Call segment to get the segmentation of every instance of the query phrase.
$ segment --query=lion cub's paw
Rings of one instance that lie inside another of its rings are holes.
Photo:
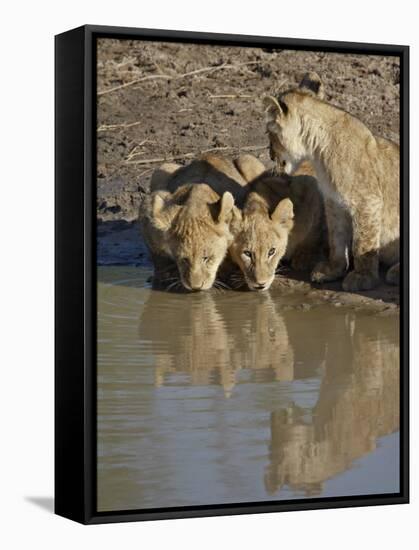
[[[379,278],[374,274],[370,272],[363,272],[351,271],[345,278],[342,284],[344,291],[353,291],[370,290],[378,286],[379,282]]]
[[[311,274],[311,281],[317,283],[322,283],[336,280],[344,276],[345,270],[344,268],[336,266],[325,261],[322,261],[316,265],[314,269]]]
[[[389,284],[397,286],[400,284],[400,265],[401,264],[397,263],[388,270],[386,276],[386,282]]]

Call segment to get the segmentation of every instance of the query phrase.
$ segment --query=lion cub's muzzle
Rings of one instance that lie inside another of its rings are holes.
[[[269,289],[272,283],[274,277],[270,277],[270,278],[262,280],[251,281],[247,280],[247,284],[249,289],[253,291],[264,291]]]
[[[269,289],[270,284],[268,283],[264,284],[248,284],[248,288],[253,291],[264,291]]]
[[[254,290],[263,290],[267,289],[268,285],[268,283],[264,283],[266,282],[262,283],[256,283],[253,287]]]
[[[181,278],[183,286],[188,290],[192,291],[196,291],[207,290],[211,288],[213,284],[212,278],[205,277],[201,274],[195,273],[188,274],[182,274]]]

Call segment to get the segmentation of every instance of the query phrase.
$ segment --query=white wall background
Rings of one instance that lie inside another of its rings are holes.
[[[412,215],[412,326],[418,317],[417,256],[415,242],[418,235],[419,219],[414,214],[419,206],[417,177],[418,57],[419,36],[414,1],[354,0],[347,2],[319,0],[237,2],[222,0],[162,0],[158,1],[99,0],[62,2],[15,0],[1,3],[0,120],[1,152],[0,194],[1,362],[0,395],[1,441],[0,464],[0,544],[6,549],[25,548],[183,548],[298,548],[347,549],[376,547],[388,549],[417,539],[417,515],[419,511],[417,496],[418,473],[412,460],[412,505],[156,522],[83,527],[47,512],[53,489],[53,35],[85,23],[340,40],[408,44],[412,46],[411,57],[412,81],[411,90],[412,154],[411,193]],[[418,438],[416,419],[418,410],[414,392],[412,403],[412,458],[417,458]],[[412,337],[412,389],[416,387],[417,344]]]

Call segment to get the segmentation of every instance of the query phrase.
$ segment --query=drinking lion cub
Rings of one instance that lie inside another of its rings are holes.
[[[298,271],[311,270],[315,264],[324,254],[325,243],[327,239],[327,232],[325,228],[323,202],[315,178],[306,175],[292,176],[263,174],[248,185],[249,193],[237,223],[237,217],[234,226],[234,240],[230,248],[229,255],[234,263],[238,265],[250,290],[266,290],[271,286],[279,263],[283,260],[289,260],[292,268]]]
[[[282,93],[277,97],[268,97],[264,100],[267,113],[267,128],[270,138],[271,150],[281,168],[287,173],[293,173],[304,159],[313,163],[320,188],[324,196],[329,238],[329,261],[319,263],[312,272],[312,280],[317,282],[330,281],[344,276],[348,267],[348,251],[352,248],[355,269],[346,275],[343,282],[343,289],[352,291],[372,289],[377,285],[379,280],[378,274],[379,260],[391,268],[387,271],[387,282],[398,284],[399,273],[399,146],[388,140],[377,137],[357,118],[323,100],[323,86],[317,74],[311,73],[305,76],[299,87]]]
[[[239,267],[250,290],[267,290],[273,281],[278,264],[282,258],[292,259],[294,269],[310,269],[318,256],[324,231],[322,200],[313,177],[273,176],[266,174],[264,165],[252,155],[243,155],[233,160],[213,155],[207,155],[185,167],[167,164],[156,170],[152,177],[151,194],[140,210],[140,221],[144,237],[152,254],[157,277],[161,276],[158,268],[168,259],[176,264],[183,286],[189,290],[208,289],[215,283],[222,285],[229,281],[232,263]],[[217,280],[217,269],[221,266]]]

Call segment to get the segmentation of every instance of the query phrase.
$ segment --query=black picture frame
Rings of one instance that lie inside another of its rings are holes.
[[[55,319],[55,513],[85,524],[258,513],[326,508],[398,504],[409,502],[409,221],[409,46],[201,33],[192,32],[96,26],[86,25],[55,36],[55,159]],[[402,276],[400,292],[401,397],[400,402],[400,493],[354,497],[312,498],[303,500],[153,509],[129,511],[96,512],[96,212],[96,62],[95,43],[98,38],[124,38],[241,46],[270,47],[327,52],[356,53],[396,56],[400,57],[401,107],[400,143],[401,147],[401,242]]]

